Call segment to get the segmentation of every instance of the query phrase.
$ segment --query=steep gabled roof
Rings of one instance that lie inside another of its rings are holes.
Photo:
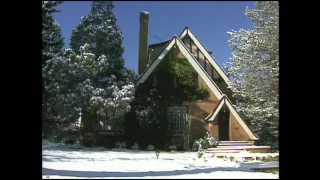
[[[218,87],[210,77],[199,63],[191,53],[186,47],[179,37],[174,37],[167,45],[155,61],[153,61],[151,65],[143,72],[137,81],[138,84],[144,82],[158,65],[167,54],[173,47],[175,45],[178,47],[182,54],[183,54],[199,75],[205,82],[208,86],[210,90],[214,93],[217,98],[219,99],[221,98],[223,93],[222,93]]]
[[[229,110],[231,113],[239,123],[241,127],[242,127],[252,140],[258,140],[257,136],[251,131],[242,119],[234,108],[231,102],[226,95],[223,95],[219,102],[217,107],[204,119],[209,122],[215,121],[214,120],[215,118],[218,114],[223,106],[226,105]]]
[[[226,99],[225,103],[228,107],[231,113],[233,114],[235,118],[246,132],[249,136],[251,139],[252,140],[257,140],[260,138],[257,138],[254,134],[248,127],[239,115],[237,111],[235,109],[228,97],[226,95],[225,99]]]
[[[179,38],[182,39],[187,35],[191,38],[194,43],[199,49],[203,54],[205,57],[214,68],[228,85],[229,79],[226,74],[221,67],[213,58],[198,39],[194,34],[189,27],[186,27],[180,35]]]
[[[210,122],[214,121],[215,118],[218,114],[225,103],[224,101],[225,101],[224,95],[225,96],[224,94],[223,97],[219,100],[218,104],[214,109],[205,119],[205,120]]]
[[[217,99],[222,100],[219,102],[221,102],[218,107],[218,109],[221,104],[221,108],[216,110],[221,110],[222,105],[226,104],[228,108],[235,118],[247,133],[252,140],[258,140],[258,139],[252,132],[244,122],[237,112],[233,106],[231,102],[226,95],[223,94],[216,84],[210,77],[188,49],[184,44],[179,37],[175,36],[171,40],[162,51],[155,61],[153,61],[151,65],[142,73],[137,81],[138,84],[144,82],[150,75],[153,71],[164,58],[173,47],[177,46],[183,55],[188,61],[195,70],[204,81],[216,97]],[[181,35],[188,33],[184,31]],[[205,51],[207,54],[208,55],[207,51]],[[211,56],[210,56],[212,60],[213,60]],[[188,28],[185,29],[188,30]]]

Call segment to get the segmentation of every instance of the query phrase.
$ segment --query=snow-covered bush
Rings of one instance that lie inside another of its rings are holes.
[[[126,142],[125,141],[123,142],[118,141],[116,144],[116,148],[125,149],[126,147]]]
[[[206,152],[208,148],[213,147],[215,147],[217,144],[214,138],[207,132],[203,139],[201,137],[199,140],[199,146],[197,154],[198,158],[201,158],[205,152]]]
[[[125,148],[126,148],[126,141],[122,142],[122,147]]]
[[[118,148],[122,149],[122,142],[118,142],[120,141],[116,142],[116,146],[115,144],[116,148]]]
[[[178,150],[176,149],[178,148],[174,145],[170,145],[172,146],[169,146],[169,150],[174,151]]]
[[[202,139],[198,140],[195,140],[192,147],[192,151],[198,151],[201,143]]]
[[[70,137],[64,137],[63,139],[63,143],[66,144],[75,144],[77,140],[75,138],[68,136]]]
[[[93,143],[93,138],[92,133],[88,132],[87,134],[86,132],[83,138],[83,145],[86,147],[91,147]]]
[[[136,143],[135,142],[133,146],[131,146],[131,149],[135,150],[139,150],[140,149],[138,144]]]
[[[149,145],[146,150],[148,151],[152,151],[156,148],[152,145]]]

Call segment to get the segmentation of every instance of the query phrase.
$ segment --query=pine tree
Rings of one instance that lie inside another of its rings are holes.
[[[235,97],[239,100],[238,105],[238,111],[242,112],[248,116],[253,118],[251,126],[255,132],[259,135],[263,143],[268,144],[277,142],[278,132],[279,109],[278,92],[279,88],[278,84],[279,80],[279,6],[277,1],[259,1],[255,3],[257,9],[246,9],[246,15],[253,21],[254,29],[235,31],[228,32],[231,36],[229,43],[233,51],[232,53],[233,57],[229,63],[230,65],[225,67],[231,79],[230,85],[235,93],[234,92]]]
[[[125,113],[131,109],[129,102],[133,99],[134,88],[133,83],[137,77],[134,71],[124,66],[124,60],[122,56],[124,52],[124,48],[121,43],[123,39],[121,29],[116,23],[116,18],[113,12],[114,4],[110,1],[94,1],[92,4],[91,11],[86,15],[82,17],[78,26],[73,30],[71,38],[70,46],[73,52],[77,55],[75,59],[77,72],[80,72],[79,83],[75,86],[80,95],[81,106],[83,111],[92,115],[92,117],[105,116],[114,122],[121,122]],[[97,119],[92,119],[92,122],[84,122],[86,127],[99,126]]]
[[[109,69],[103,73],[108,76],[115,75],[118,81],[122,81],[123,85],[125,84],[128,77],[123,75],[127,73],[128,69],[124,68],[124,60],[122,56],[124,52],[124,48],[122,45],[123,38],[121,29],[116,23],[117,19],[113,12],[114,4],[112,1],[94,1],[92,4],[91,10],[89,14],[82,17],[80,22],[78,26],[73,30],[71,38],[70,46],[73,51],[78,54],[80,53],[80,47],[86,44],[89,44],[89,48],[92,53],[97,57],[104,55],[109,61]]]
[[[61,52],[64,45],[64,39],[62,35],[61,30],[57,21],[54,19],[52,14],[58,12],[60,12],[54,8],[58,5],[62,3],[64,1],[44,1],[42,4],[42,45],[43,63],[44,66],[45,61],[50,58],[50,54],[54,53],[58,53]]]
[[[45,91],[46,97],[43,103],[43,112],[46,116],[46,124],[44,124],[46,130],[54,130],[63,127],[67,126],[71,123],[75,122],[79,117],[79,113],[76,108],[79,108],[80,100],[79,101],[80,94],[76,90],[76,85],[79,80],[79,73],[77,73],[77,68],[73,60],[75,56],[71,51],[67,51],[59,56],[55,56],[50,59],[46,61],[46,64],[43,69],[45,76]]]
[[[43,128],[44,134],[49,134],[53,129],[57,128],[60,124],[61,117],[58,112],[56,108],[55,109],[56,105],[60,100],[57,93],[51,93],[49,87],[51,83],[48,77],[48,73],[50,72],[50,69],[46,68],[48,61],[53,60],[51,59],[61,58],[62,54],[62,49],[64,45],[64,39],[61,33],[61,30],[57,21],[53,17],[53,13],[59,12],[55,7],[63,2],[61,1],[43,1],[42,4],[42,114]]]

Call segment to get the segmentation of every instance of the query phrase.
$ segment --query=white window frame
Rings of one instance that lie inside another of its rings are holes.
[[[167,108],[168,128],[169,130],[170,131],[175,133],[184,132],[186,131],[186,126],[188,119],[188,110],[187,106],[171,106]]]
[[[108,116],[104,116],[98,115],[98,119],[100,124],[100,128],[98,129],[103,130],[116,130],[114,131],[124,130],[123,123],[115,123],[110,120]]]

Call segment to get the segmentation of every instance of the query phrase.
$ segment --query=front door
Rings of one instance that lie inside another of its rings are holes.
[[[219,141],[229,141],[229,125],[230,111],[229,113],[228,109],[221,109],[218,115],[218,123],[219,137]]]

